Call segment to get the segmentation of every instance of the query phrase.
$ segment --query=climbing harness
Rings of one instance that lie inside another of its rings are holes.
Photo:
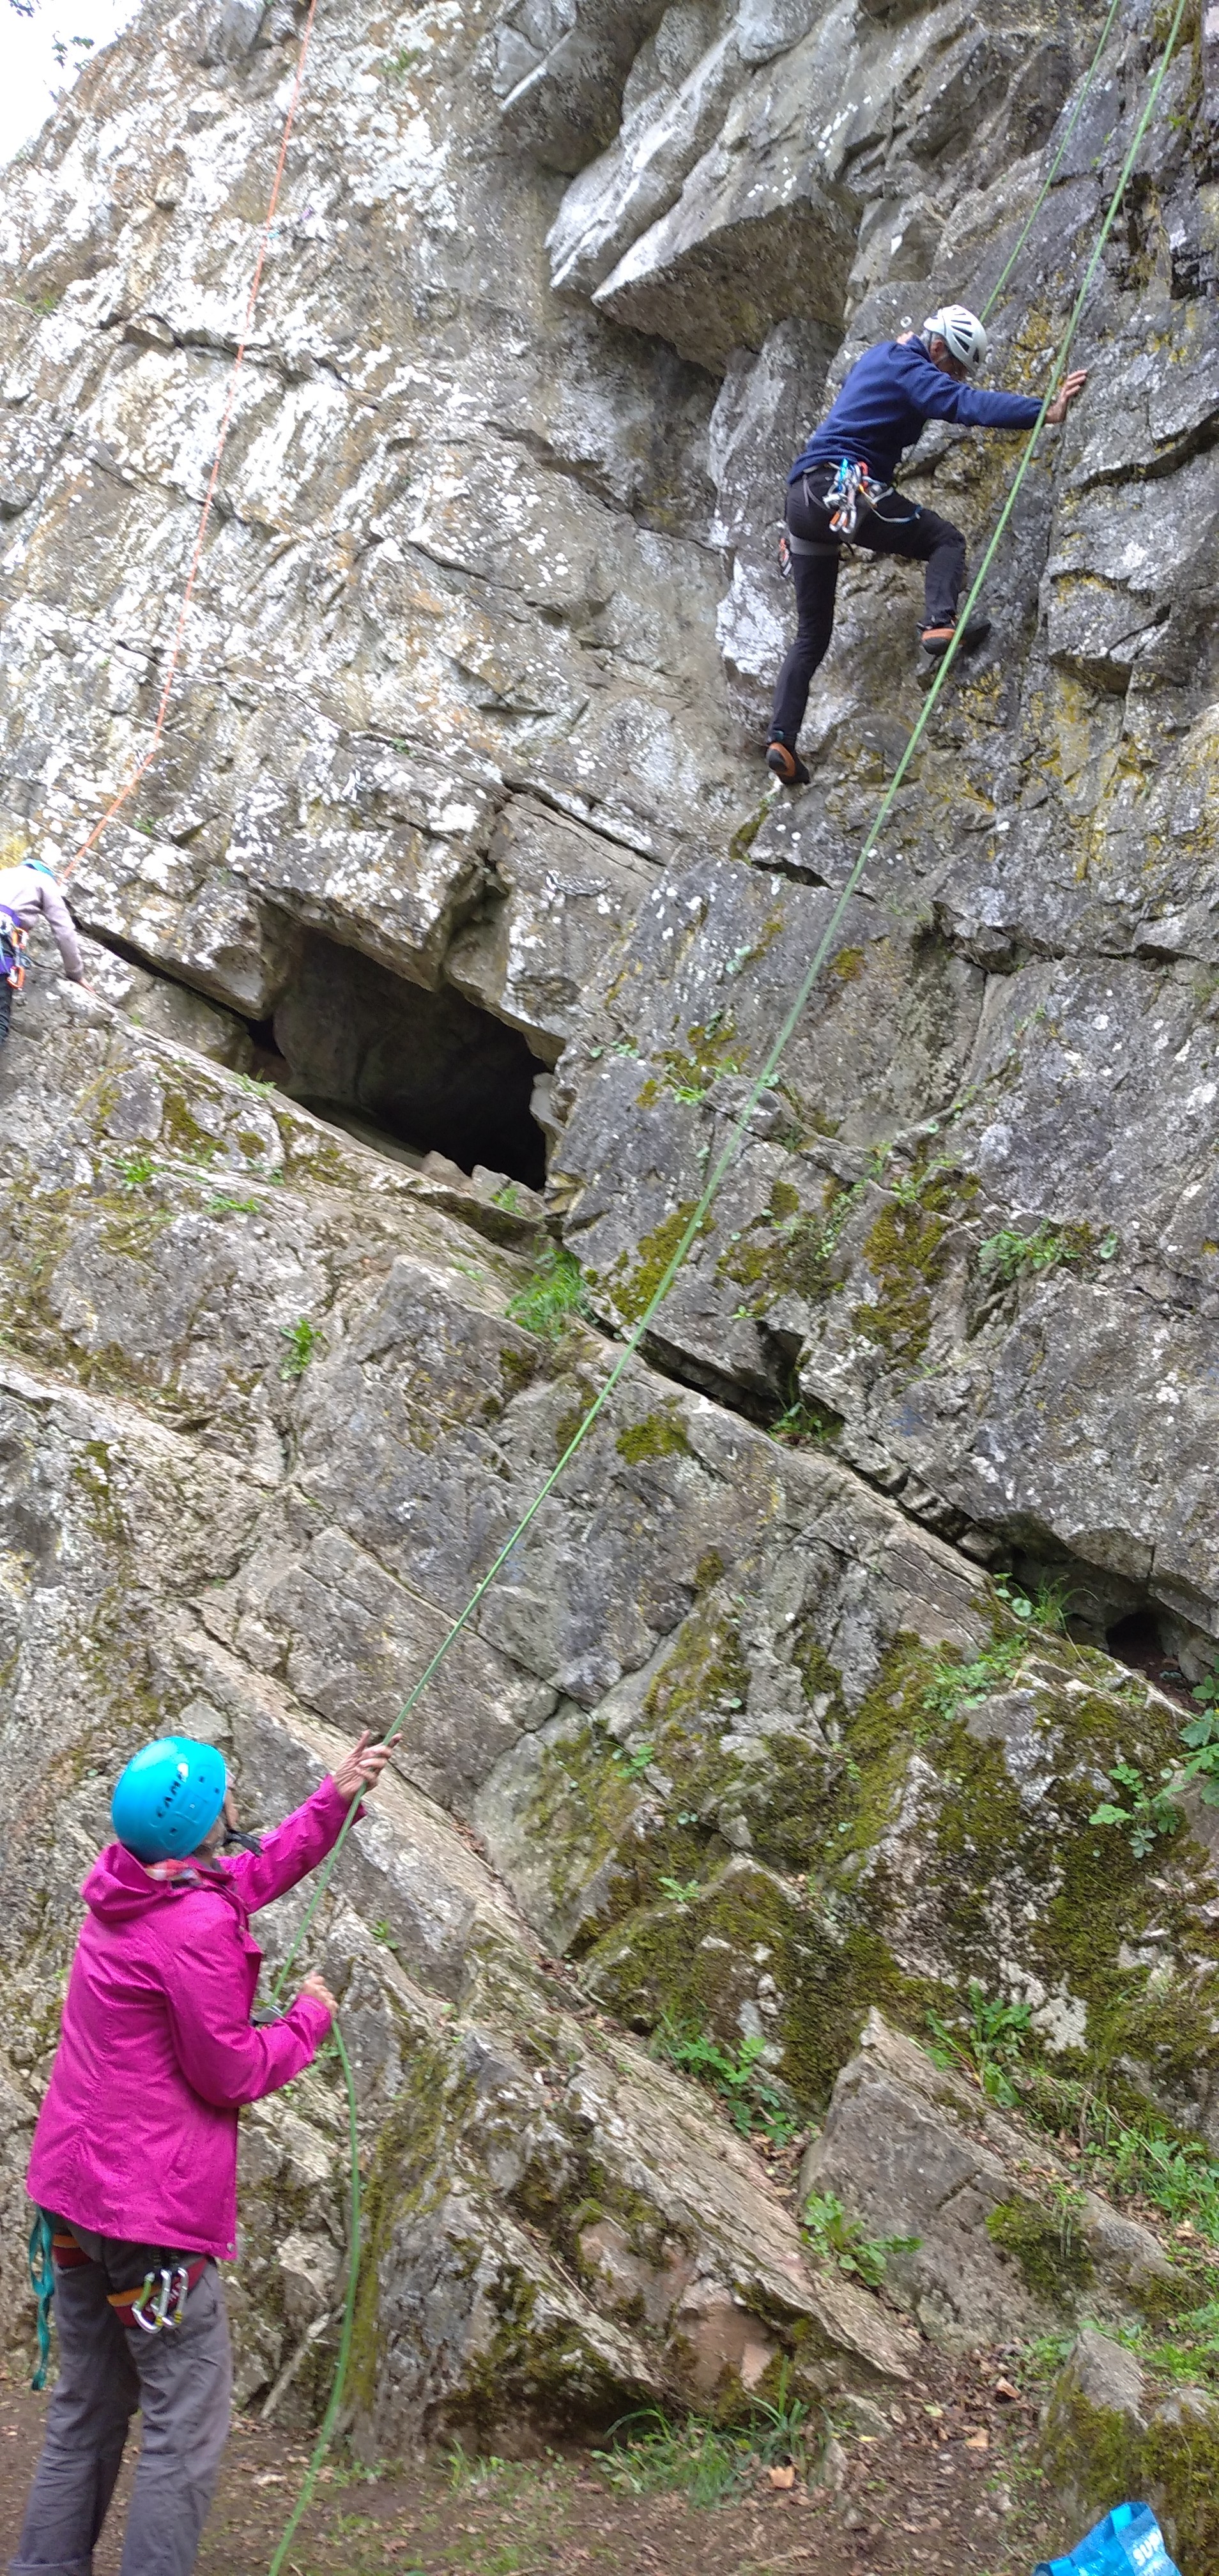
[[[793,557],[841,559],[844,550],[853,553],[860,509],[879,514],[879,504],[894,494],[894,485],[875,483],[865,463],[843,457],[825,493],[811,491],[809,473],[802,478],[806,508],[830,511],[831,538],[821,541],[798,538],[788,527],[782,531],[777,548],[780,576],[789,580],[793,577]],[[917,504],[899,517],[886,514],[886,525],[912,524],[921,514]]]
[[[761,1094],[770,1089],[921,744],[1025,481],[1047,413],[1064,374],[1082,315],[1174,55],[1188,0],[1178,0],[1171,27],[1065,327],[1041,405],[959,619],[958,629],[936,670],[921,709],[857,857],[836,898],[804,977],[651,1293],[593,1401],[547,1477],[438,1644],[382,1740],[390,1745],[401,1735],[411,1713],[596,1424],[629,1367],[703,1228],[723,1181],[747,1141]],[[351,2159],[349,2258],[342,2331],[331,2396],[293,2513],[272,2562],[269,2576],[281,2576],[290,2543],[310,2502],[340,2409],[353,2333],[359,2270],[359,2157],[354,2084],[347,2053],[336,2025],[333,2035],[347,2082]],[[315,1921],[361,1801],[358,1793],[324,1865],[274,1986],[278,1995]],[[1084,90],[1093,80],[1103,47],[1098,46]]]
[[[188,2297],[206,2270],[210,2257],[204,2256],[147,2271],[141,2285],[106,2295],[120,2323],[152,2335],[180,2326]],[[30,2384],[35,2393],[45,2385],[50,2351],[49,2323],[57,2273],[87,2265],[92,2260],[71,2233],[54,2233],[48,2215],[37,2209],[28,2240],[30,2278],[37,2305],[38,2364]]]
[[[0,925],[0,972],[16,994],[23,991],[25,979],[25,956],[28,946],[28,934],[19,916],[8,906],[0,904],[0,912],[11,927]]]
[[[843,456],[822,503],[831,512],[830,525],[847,544],[855,537],[859,510],[874,511],[879,501],[887,496],[895,487],[875,483],[866,464]]]

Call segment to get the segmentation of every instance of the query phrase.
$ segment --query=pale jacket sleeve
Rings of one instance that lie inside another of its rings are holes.
[[[40,875],[38,880],[41,908],[56,939],[65,973],[70,980],[83,981],[84,964],[75,929],[70,913],[57,885],[50,879]]]

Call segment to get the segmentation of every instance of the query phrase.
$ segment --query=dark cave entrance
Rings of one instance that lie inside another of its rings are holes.
[[[294,973],[269,1022],[252,1032],[264,1048],[275,1050],[264,1068],[303,1106],[373,1143],[378,1135],[398,1141],[413,1159],[438,1151],[468,1174],[480,1164],[537,1190],[545,1184],[544,1135],[529,1111],[533,1084],[544,1068],[531,1054],[524,1037],[445,986],[434,992],[409,982],[378,963],[312,929],[302,934]]]
[[[1193,1709],[1188,1680],[1174,1651],[1165,1644],[1158,1619],[1150,1609],[1143,1607],[1130,1611],[1106,1630],[1105,1649],[1118,1660],[1144,1675],[1168,1695]]]

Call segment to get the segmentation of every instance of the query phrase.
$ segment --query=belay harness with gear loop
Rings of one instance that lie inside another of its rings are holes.
[[[23,990],[25,978],[25,954],[28,944],[28,934],[18,915],[5,905],[0,905],[0,973],[17,994]]]
[[[803,477],[807,504],[829,510],[833,540],[817,542],[798,538],[786,528],[780,537],[778,549],[779,570],[784,579],[792,578],[792,557],[840,557],[844,546],[850,548],[856,535],[860,511],[871,512],[894,492],[895,486],[874,481],[866,464],[843,456],[825,495],[812,495],[808,490],[808,476]],[[907,514],[910,521],[918,516],[917,508]]]
[[[209,2257],[205,2256],[148,2270],[141,2285],[106,2295],[120,2323],[152,2335],[180,2326],[188,2297],[206,2270]],[[50,2349],[49,2323],[57,2273],[85,2265],[92,2260],[71,2232],[53,2232],[48,2215],[38,2210],[28,2238],[30,2278],[37,2305],[38,2364],[30,2386],[37,2392],[45,2385]]]

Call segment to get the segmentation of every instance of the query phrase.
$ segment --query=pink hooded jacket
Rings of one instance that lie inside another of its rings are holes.
[[[263,1841],[261,1852],[201,1865],[198,1881],[158,1880],[117,1842],[104,1848],[81,1889],[88,1911],[76,1948],[52,2073],[37,2125],[27,2178],[30,2197],[44,2209],[100,2234],[228,2258],[235,2252],[238,2107],[286,2085],[310,2062],[330,2028],[331,2015],[313,1999],[299,1996],[278,2023],[256,2029],[249,2021],[262,1953],[248,1931],[248,1916],[294,1886],[333,1847],[348,1806],[330,1779]]]

